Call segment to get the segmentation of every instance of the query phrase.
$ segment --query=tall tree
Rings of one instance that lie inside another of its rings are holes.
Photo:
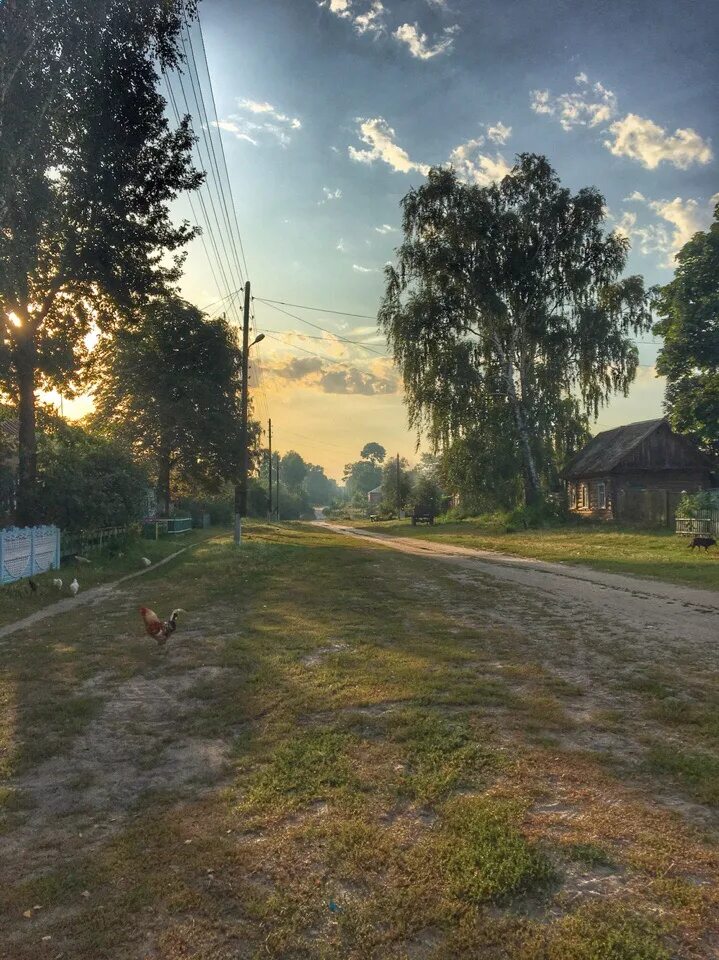
[[[708,231],[696,233],[677,255],[678,265],[674,280],[660,290],[657,309],[662,320],[654,326],[654,332],[664,337],[665,342],[658,355],[657,368],[659,374],[667,377],[665,405],[671,423],[677,431],[692,436],[706,453],[719,457],[719,203],[714,210],[714,220]]]
[[[127,328],[103,337],[93,353],[95,421],[99,427],[126,440],[138,460],[151,462],[156,479],[159,507],[166,516],[171,503],[173,477],[179,477],[187,484],[217,490],[224,481],[236,481],[240,463],[240,416],[241,354],[232,331],[223,317],[207,321],[198,309],[176,298],[169,297],[155,301],[143,311],[143,321],[133,328]],[[255,460],[258,426],[253,423],[250,430],[251,460]]]
[[[385,460],[386,454],[385,448],[378,443],[374,442],[368,442],[363,448],[360,454],[361,458],[369,460],[375,464],[380,464]]]
[[[85,338],[93,322],[105,327],[179,276],[181,259],[178,252],[194,233],[188,224],[172,225],[168,207],[179,192],[197,187],[202,180],[189,161],[192,139],[187,119],[171,131],[164,115],[165,102],[157,90],[157,68],[178,65],[180,24],[195,13],[195,0],[15,0],[0,5],[0,383],[18,401],[20,421],[18,515],[22,522],[33,521],[36,470],[36,389],[60,386],[67,393],[85,353]]]
[[[283,481],[290,491],[297,492],[301,489],[308,471],[308,465],[297,451],[289,451],[281,458],[280,470]]]
[[[605,201],[595,188],[585,188],[574,194],[564,189],[545,157],[524,153],[501,183],[485,187],[463,184],[451,169],[432,169],[424,186],[411,191],[402,201],[404,239],[397,251],[397,263],[386,270],[386,291],[379,318],[403,375],[411,425],[428,428],[430,438],[437,448],[472,429],[495,428],[502,443],[518,447],[527,502],[539,500],[546,471],[563,449],[614,391],[627,392],[637,369],[638,353],[631,336],[648,328],[650,317],[641,277],[620,278],[626,262],[628,242],[616,234],[604,235]]]

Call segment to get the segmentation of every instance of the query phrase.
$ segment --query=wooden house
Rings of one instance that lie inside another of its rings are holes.
[[[695,492],[712,486],[711,464],[688,438],[674,433],[665,418],[631,424],[599,433],[567,464],[560,475],[566,482],[570,509],[577,514],[656,526],[672,524],[682,492]]]
[[[367,497],[368,503],[370,507],[378,506],[382,502],[383,496],[382,487],[378,486],[367,493]]]

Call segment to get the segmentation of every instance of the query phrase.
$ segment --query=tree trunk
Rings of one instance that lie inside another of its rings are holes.
[[[15,361],[18,383],[19,400],[18,404],[19,422],[19,459],[17,505],[16,518],[18,525],[33,525],[37,520],[38,507],[36,493],[37,468],[36,407],[35,385],[36,363],[36,346],[33,333],[28,331],[18,344],[15,354]]]
[[[159,459],[157,487],[157,493],[158,509],[161,516],[166,518],[170,516],[171,494],[171,454],[167,453],[161,453]]]
[[[517,394],[517,389],[514,377],[514,366],[512,361],[505,351],[500,341],[496,337],[495,344],[502,365],[507,393],[512,410],[519,438],[524,470],[524,487],[525,505],[529,506],[540,501],[541,497],[541,486],[534,456],[531,445],[531,441],[520,399]]]

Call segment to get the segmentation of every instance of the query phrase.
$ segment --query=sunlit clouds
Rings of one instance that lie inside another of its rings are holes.
[[[663,161],[681,169],[686,169],[694,164],[705,165],[714,157],[710,143],[692,128],[678,128],[672,133],[652,120],[631,112],[618,119],[618,103],[616,95],[599,81],[591,83],[584,72],[575,77],[576,90],[555,96],[547,89],[535,89],[530,92],[530,106],[535,113],[548,116],[558,121],[565,131],[569,131],[576,127],[602,127],[604,136],[603,144],[614,156],[630,158],[650,170],[656,169]]]
[[[284,147],[288,146],[291,141],[293,133],[301,129],[302,123],[298,117],[293,117],[280,111],[271,103],[244,98],[236,100],[237,112],[217,121],[216,125],[219,129],[251,144],[258,147],[263,140],[274,140]]]

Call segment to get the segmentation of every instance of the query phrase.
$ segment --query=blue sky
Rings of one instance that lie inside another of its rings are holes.
[[[632,243],[629,271],[643,273],[649,283],[669,281],[674,250],[711,220],[712,197],[717,191],[717,4],[709,2],[620,2],[420,0],[277,0],[203,0],[201,14],[225,152],[255,296],[375,316],[382,289],[382,269],[399,237],[399,201],[409,188],[421,183],[428,165],[452,162],[466,179],[483,184],[507,169],[518,151],[545,153],[567,187],[597,186],[608,199],[609,227],[625,231]],[[390,362],[377,354],[337,341],[300,323],[256,301],[257,329],[272,331],[256,354],[262,372],[255,371],[255,408],[264,420],[270,413],[280,448],[294,447],[335,475],[371,439],[411,457],[416,439],[407,428],[401,392]],[[598,428],[660,414],[663,389],[652,368],[657,348],[641,344],[642,369],[629,398],[616,400],[600,414]],[[193,243],[187,265],[186,294],[202,306],[218,297],[200,243]],[[382,351],[371,320],[291,310],[346,337],[361,340]],[[342,364],[317,359],[315,352]]]

